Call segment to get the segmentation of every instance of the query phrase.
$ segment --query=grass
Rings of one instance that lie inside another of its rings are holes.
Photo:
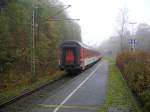
[[[56,73],[50,76],[47,76],[43,77],[34,83],[27,85],[23,86],[19,86],[13,89],[14,90],[9,90],[0,92],[0,103],[1,103],[12,97],[17,96],[23,92],[27,91],[31,91],[41,86],[42,85],[46,84],[55,80],[58,79],[58,78],[63,76],[64,74],[64,72],[57,71]]]
[[[115,64],[114,62],[115,62],[113,58],[109,57],[106,57],[108,58],[104,58],[106,59],[112,63],[113,62],[114,64],[110,64],[109,67],[109,73],[107,87],[106,93],[106,97],[104,103],[101,107],[99,111],[100,112],[108,112],[109,107],[117,107],[130,108],[134,110],[134,112],[141,112],[141,110],[138,106],[137,103],[134,98],[127,86],[123,79],[121,74],[117,68]]]
[[[115,61],[115,58],[114,60],[113,56],[106,56],[102,59],[106,60],[110,61],[108,62],[112,64],[113,63],[114,65]]]

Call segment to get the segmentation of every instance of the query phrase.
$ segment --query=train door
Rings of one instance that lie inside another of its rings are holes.
[[[69,47],[65,49],[65,64],[69,65],[73,65],[75,62],[75,52],[74,48],[70,47]]]
[[[79,62],[79,57],[78,48],[76,47],[64,47],[62,51],[62,56],[63,60],[62,58],[62,64],[65,65],[77,65]]]

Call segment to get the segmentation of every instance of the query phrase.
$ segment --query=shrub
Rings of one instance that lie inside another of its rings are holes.
[[[122,72],[123,76],[127,82],[132,91],[137,95],[144,107],[145,112],[147,112],[150,108],[150,54],[142,51],[133,52],[129,51],[123,51],[122,53],[118,54],[116,61],[116,63],[121,72]]]

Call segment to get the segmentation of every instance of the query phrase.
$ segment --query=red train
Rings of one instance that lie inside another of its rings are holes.
[[[66,70],[67,72],[72,71],[79,70],[83,70],[90,65],[94,63],[95,63],[102,58],[100,53],[92,48],[89,47],[80,42],[74,41],[67,41],[63,42],[60,46],[59,51],[59,68],[62,70]]]

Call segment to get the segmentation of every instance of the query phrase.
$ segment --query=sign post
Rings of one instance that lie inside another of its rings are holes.
[[[139,43],[138,42],[138,40],[133,38],[132,39],[128,39],[128,44],[131,45],[132,45],[132,49],[134,52],[135,48],[135,44]]]

